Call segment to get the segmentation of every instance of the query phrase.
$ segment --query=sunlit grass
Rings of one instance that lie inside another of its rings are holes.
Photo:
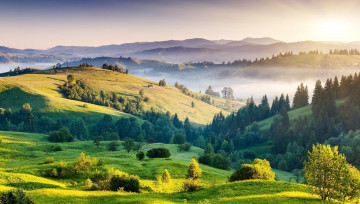
[[[94,125],[104,113],[111,115],[116,119],[120,117],[129,117],[129,115],[111,108],[90,104],[88,104],[88,108],[83,108],[84,102],[66,99],[59,91],[58,86],[64,83],[68,74],[73,74],[78,79],[83,80],[95,90],[102,90],[106,92],[114,91],[120,95],[127,97],[131,100],[135,100],[138,95],[140,89],[144,89],[145,95],[150,98],[150,102],[144,103],[144,109],[149,111],[152,107],[155,111],[166,113],[168,111],[173,114],[177,113],[180,119],[183,120],[188,116],[190,121],[197,124],[206,124],[210,122],[214,114],[219,113],[222,109],[216,107],[195,99],[182,93],[180,90],[172,86],[160,87],[156,82],[133,76],[96,68],[86,68],[86,70],[82,69],[68,69],[66,73],[50,74],[32,74],[0,78],[0,100],[1,98],[0,107],[18,110],[23,103],[28,102],[36,111],[44,113],[53,118],[66,118],[71,121],[80,118],[84,118],[89,125]],[[226,114],[233,110],[236,110],[244,104],[242,103],[233,101],[233,108],[228,111],[222,110]],[[213,98],[214,102],[220,107],[225,106],[225,100],[221,98]],[[193,100],[195,103],[195,107],[190,107]],[[147,85],[154,85],[148,89]],[[51,73],[46,71],[41,71],[45,73]]]
[[[308,194],[307,186],[287,182],[271,181],[245,181],[228,183],[228,178],[232,172],[213,168],[200,164],[203,174],[201,181],[202,189],[195,192],[182,192],[182,185],[186,178],[187,170],[191,159],[204,150],[193,146],[189,152],[180,152],[175,144],[151,144],[143,146],[142,151],[157,147],[165,147],[169,149],[172,156],[166,159],[151,159],[137,160],[134,151],[127,153],[121,147],[119,151],[109,152],[106,147],[109,142],[101,142],[100,147],[96,147],[92,141],[84,141],[65,143],[60,143],[64,151],[56,152],[48,151],[48,147],[55,144],[47,141],[47,135],[26,133],[0,131],[0,137],[5,138],[10,141],[19,141],[19,143],[2,143],[0,147],[11,150],[11,152],[0,149],[0,154],[2,155],[0,173],[0,191],[18,188],[22,189],[38,203],[167,203],[198,203],[203,202],[218,203],[254,203],[295,201],[300,202],[316,202],[320,200]],[[131,174],[140,176],[141,193],[135,193],[100,191],[85,191],[84,182],[86,178],[76,177],[68,179],[52,179],[43,177],[42,170],[50,168],[58,162],[63,161],[69,165],[73,164],[81,152],[102,160],[105,164],[104,169],[114,168]],[[172,180],[167,184],[162,183],[159,178],[165,169],[169,170]],[[47,157],[54,157],[54,164],[42,164]]]

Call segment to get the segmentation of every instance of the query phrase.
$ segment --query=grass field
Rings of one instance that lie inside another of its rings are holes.
[[[355,67],[359,67],[360,63],[360,55],[340,55],[318,54],[307,54],[305,55],[296,55],[284,57],[281,58],[277,61],[271,59],[261,63],[255,63],[250,66],[255,67],[267,66],[286,67],[309,68],[313,69],[320,68],[343,69],[350,67],[354,68]]]
[[[277,181],[248,181],[229,183],[227,181],[232,172],[213,168],[205,165],[199,165],[203,172],[202,181],[203,189],[195,192],[180,192],[182,183],[185,179],[188,166],[192,158],[203,152],[200,148],[194,147],[188,152],[179,151],[176,145],[170,144],[150,144],[142,146],[144,151],[154,147],[165,147],[169,149],[172,156],[167,159],[145,159],[141,161],[137,160],[133,151],[128,153],[120,147],[119,151],[111,152],[106,149],[108,142],[101,142],[100,147],[96,147],[91,141],[86,141],[66,143],[61,143],[63,151],[55,152],[49,151],[50,147],[55,144],[47,141],[47,135],[1,131],[0,136],[2,142],[0,146],[1,163],[0,170],[0,190],[4,191],[13,188],[20,188],[24,190],[38,203],[185,203],[269,203],[284,203],[289,202],[302,203],[307,202],[312,203],[320,200],[308,193],[308,189],[303,185],[293,183]],[[106,163],[103,167],[107,169],[114,168],[135,175],[140,175],[141,193],[110,192],[104,191],[84,191],[84,178],[80,177],[68,179],[55,179],[43,177],[42,170],[50,168],[61,161],[69,164],[75,162],[81,151]],[[161,175],[165,168],[169,170],[172,178],[172,184],[164,194],[163,186],[157,182],[157,177]],[[276,171],[284,180],[288,180],[292,174]],[[53,157],[56,162],[52,164],[43,164],[46,157]]]
[[[73,74],[76,78],[84,81],[94,89],[107,92],[114,91],[119,94],[133,100],[137,97],[140,89],[144,89],[145,95],[149,97],[150,101],[144,104],[144,110],[156,109],[154,110],[164,113],[168,111],[172,114],[177,113],[180,119],[183,120],[188,116],[191,123],[202,124],[208,124],[212,119],[213,115],[222,111],[226,114],[241,107],[244,103],[233,101],[230,109],[225,110],[225,100],[221,98],[213,98],[214,102],[219,107],[216,107],[195,99],[182,93],[179,89],[169,85],[162,87],[158,86],[156,82],[133,76],[96,68],[70,68],[55,75],[52,71],[39,71],[39,74],[32,74],[0,78],[0,107],[15,110],[19,109],[22,104],[28,102],[32,106],[34,110],[48,115],[54,118],[65,118],[72,120],[80,117],[92,124],[96,118],[97,120],[104,114],[109,114],[116,118],[129,116],[124,113],[111,108],[89,104],[87,108],[83,108],[83,102],[66,99],[60,92],[58,86],[64,83],[68,74]],[[196,107],[190,106],[193,100]],[[153,85],[153,87],[147,88],[148,85]],[[223,106],[223,109],[217,108]]]

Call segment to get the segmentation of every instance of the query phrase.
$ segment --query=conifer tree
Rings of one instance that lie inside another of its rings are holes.
[[[204,154],[213,154],[214,152],[214,150],[211,144],[209,143],[208,143],[205,148],[204,150]]]

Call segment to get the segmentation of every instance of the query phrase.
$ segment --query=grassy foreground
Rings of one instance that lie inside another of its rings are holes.
[[[246,181],[231,183],[226,182],[232,171],[219,170],[205,165],[199,165],[203,172],[202,181],[203,189],[193,192],[181,192],[182,183],[185,179],[189,164],[192,157],[196,157],[204,150],[194,147],[188,152],[179,151],[176,145],[170,144],[150,144],[143,146],[142,150],[163,146],[169,149],[172,155],[169,159],[145,159],[141,161],[137,160],[133,151],[128,153],[121,149],[112,153],[106,149],[107,142],[101,142],[100,147],[96,147],[91,141],[86,141],[66,143],[61,143],[63,151],[55,152],[49,151],[50,147],[55,144],[47,141],[47,135],[13,132],[0,132],[0,138],[2,142],[0,146],[1,163],[0,174],[0,191],[8,190],[12,188],[19,188],[24,190],[38,203],[187,203],[289,203],[312,203],[319,202],[318,198],[308,193],[308,188],[304,185],[280,181]],[[81,151],[103,161],[106,169],[114,168],[132,174],[140,176],[141,194],[134,193],[99,191],[85,191],[84,182],[86,178],[78,177],[67,179],[45,178],[41,172],[45,169],[50,168],[60,161],[71,163],[75,162]],[[170,184],[161,184],[157,178],[161,175],[165,168],[169,170],[172,180]],[[55,163],[43,164],[46,157],[51,157],[55,158]]]

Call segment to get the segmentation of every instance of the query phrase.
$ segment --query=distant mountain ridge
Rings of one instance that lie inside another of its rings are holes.
[[[317,41],[285,42],[268,37],[258,38],[247,37],[240,41],[226,40],[209,40],[201,38],[196,38],[184,40],[174,40],[147,42],[142,42],[126,43],[118,45],[105,45],[96,47],[86,46],[57,46],[46,50],[32,49],[28,49],[22,50],[0,46],[0,52],[13,56],[10,61],[17,62],[18,56],[22,56],[20,59],[31,62],[35,55],[37,62],[42,60],[47,62],[51,59],[64,60],[61,62],[79,60],[85,57],[121,57],[131,57],[140,59],[144,59],[164,61],[172,63],[211,61],[218,63],[243,59],[252,59],[264,57],[269,57],[275,54],[293,51],[295,53],[302,51],[318,50],[325,53],[329,52],[330,49],[360,49],[360,42],[340,43],[342,42],[323,42]],[[6,63],[4,60],[2,63]]]

